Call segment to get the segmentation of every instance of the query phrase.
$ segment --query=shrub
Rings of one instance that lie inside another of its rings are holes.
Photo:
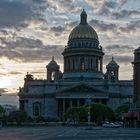
[[[26,122],[28,118],[26,112],[22,111],[14,111],[10,113],[8,117],[10,122],[16,122],[17,124],[21,124],[22,122]]]
[[[87,113],[84,107],[72,107],[74,108],[69,108],[66,113],[65,115],[67,119],[68,119],[79,122],[80,124],[80,122],[84,122],[87,115]]]
[[[115,115],[114,114],[113,110],[109,107],[106,105],[99,103],[93,103],[90,105],[91,119],[91,120],[97,123],[98,122],[105,121],[106,120],[110,120],[108,121],[114,120]],[[86,109],[86,104],[85,107]]]

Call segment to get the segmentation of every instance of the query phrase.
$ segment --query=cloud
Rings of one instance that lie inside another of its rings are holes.
[[[89,24],[92,25],[92,26],[98,34],[99,35],[104,35],[109,38],[113,40],[113,38],[115,42],[116,38],[118,41],[122,39],[123,36],[124,40],[131,36],[133,39],[134,35],[135,37],[140,35],[140,20],[133,21],[129,21],[131,22],[121,24],[112,22],[113,23],[109,22],[95,19],[93,19],[89,21]],[[105,38],[106,37],[102,38],[105,39]],[[117,35],[117,38],[116,37]]]
[[[43,60],[43,61],[50,60],[52,56],[53,56],[57,57],[55,58],[61,60],[62,57],[61,54],[64,48],[63,46],[59,45],[45,46],[42,42],[41,40],[26,38],[18,38],[18,40],[11,42],[5,42],[5,46],[4,48],[0,48],[0,57],[7,57],[9,59],[15,60],[15,61],[32,62],[39,62]]]
[[[134,35],[137,31],[139,36],[140,28],[140,20],[136,20],[138,21],[132,21],[128,24],[125,26],[119,27],[119,30],[124,33],[128,34],[129,33],[133,33]]]
[[[14,75],[18,75],[23,73],[16,71],[15,71],[11,71],[7,74]]]
[[[69,11],[70,12],[77,12],[82,8],[80,8],[76,6],[75,7],[75,3],[74,0],[58,0],[60,1],[56,0],[47,0],[47,4],[50,5],[48,7],[55,9],[56,12],[59,13],[64,13]]]
[[[29,17],[31,17],[33,13],[30,6],[28,4],[21,1],[12,0],[14,1],[6,0],[0,0],[0,27],[9,27],[18,26],[22,26],[25,21],[29,19],[31,18]]]
[[[93,7],[93,10],[99,10],[102,6],[104,4],[104,0],[85,0],[87,3]]]
[[[112,51],[121,51],[118,53],[122,52],[125,53],[123,52],[128,52],[133,50],[135,48],[133,46],[127,45],[123,45],[113,44],[115,45],[107,46],[106,45],[105,50],[109,52]]]
[[[125,10],[124,8],[124,10],[112,12],[112,17],[117,18],[115,19],[120,19],[123,18],[121,19],[126,18],[133,18],[131,19],[139,18],[140,16],[140,11],[136,10]]]
[[[139,1],[133,2],[130,0],[86,0],[87,3],[92,6],[95,13],[100,16],[100,15],[103,16],[107,16],[107,18],[114,19],[122,19],[133,18],[131,19],[139,18],[140,16],[140,10],[138,8],[134,8],[137,7],[136,4],[139,4]],[[131,6],[132,5],[134,6]]]
[[[56,26],[50,28],[50,32],[61,32],[61,33],[66,29],[64,27],[60,26],[54,27]]]
[[[33,19],[37,21],[38,20],[42,21],[41,20],[45,22],[46,18],[45,20],[44,14],[45,10],[47,7],[46,1],[44,0],[26,0],[22,1],[16,0],[0,0],[0,28],[10,28],[12,27],[17,28],[22,27],[24,28],[28,26],[31,20],[33,20]]]
[[[112,56],[113,56],[115,61],[120,65],[124,66],[125,65],[131,65],[131,62],[133,62],[134,58],[133,56],[128,54],[122,55],[117,54],[113,55],[109,54],[111,55],[107,54],[109,55],[105,55],[104,58],[104,63],[107,64],[111,61]]]
[[[133,56],[134,46],[126,45],[121,45],[116,44],[112,45],[104,47],[105,53],[104,60],[105,58],[105,63],[108,63],[111,59],[112,56],[114,56],[115,60],[120,63],[122,64],[126,63],[124,64],[130,64],[133,60]]]
[[[99,20],[93,19],[90,21],[89,22],[94,28],[95,26],[95,30],[96,28],[100,31],[112,31],[116,30],[117,26],[116,24],[112,23],[104,23],[106,22]]]
[[[0,94],[6,93],[7,91],[8,90],[4,88],[0,88]]]
[[[68,27],[70,29],[74,28],[77,24],[78,26],[79,21],[72,21],[68,22],[65,24],[67,28]]]

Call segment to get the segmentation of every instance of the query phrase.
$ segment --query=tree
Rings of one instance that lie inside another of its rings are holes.
[[[74,108],[69,108],[66,113],[65,115],[66,117],[67,118],[71,120],[76,121],[80,123],[80,122],[84,122],[87,115],[86,109],[83,107],[72,107]]]
[[[117,113],[127,113],[129,109],[129,105],[127,104],[123,104],[119,106],[118,106],[116,110],[114,111]]]
[[[5,110],[0,104],[0,123],[4,124],[5,121],[7,117],[5,115]]]
[[[2,117],[4,115],[5,111],[5,110],[0,104],[0,117]]]
[[[104,121],[105,120],[109,120],[110,121],[114,119],[114,113],[112,109],[106,105],[99,103],[93,103],[89,106],[92,106],[90,108],[91,116],[91,120],[97,123],[98,122]]]
[[[123,104],[119,106],[118,106],[116,110],[115,109],[115,113],[117,120],[122,120],[122,118],[123,114],[128,112],[129,108],[129,105],[127,104]]]

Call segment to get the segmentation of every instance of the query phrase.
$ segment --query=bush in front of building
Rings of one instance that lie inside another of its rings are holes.
[[[69,108],[66,113],[65,116],[67,120],[67,121],[75,123],[77,122],[80,123],[85,122],[85,119],[87,115],[86,109],[83,107],[71,107],[73,108]]]
[[[28,117],[26,113],[27,112],[21,111],[13,111],[12,113],[11,111],[8,117],[8,122],[12,122],[17,124],[20,125],[20,124],[28,121]]]
[[[114,121],[115,117],[114,112],[111,108],[106,105],[99,103],[93,103],[89,106],[92,106],[90,108],[91,114],[91,118],[92,122],[98,123],[103,121],[107,121],[105,120],[110,121]]]
[[[0,104],[0,125],[4,124],[6,120],[5,111],[5,110]]]
[[[119,112],[123,113],[127,113],[129,109],[129,105],[127,104],[123,104],[119,106],[118,106],[116,110],[114,111],[117,113],[121,113]]]
[[[5,110],[0,104],[0,117],[2,117],[4,115],[5,111]]]
[[[122,119],[122,115],[123,117],[124,113],[127,113],[129,109],[129,104],[123,104],[119,106],[118,106],[115,111],[116,119],[119,121],[123,120]]]
[[[90,112],[91,120],[91,122],[95,122],[97,124],[103,121],[114,121],[115,119],[114,111],[109,107],[106,105],[99,103],[91,103],[90,105],[86,105],[82,107],[77,107],[69,108],[66,113],[65,116],[67,120],[71,122],[72,121],[80,123],[85,122],[87,122],[88,113]]]

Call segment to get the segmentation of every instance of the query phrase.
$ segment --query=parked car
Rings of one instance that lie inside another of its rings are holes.
[[[114,123],[106,122],[102,124],[103,127],[110,128],[117,128],[122,127],[122,125],[116,122]]]
[[[115,127],[123,127],[123,123],[119,122],[114,122],[113,125],[114,123]]]

